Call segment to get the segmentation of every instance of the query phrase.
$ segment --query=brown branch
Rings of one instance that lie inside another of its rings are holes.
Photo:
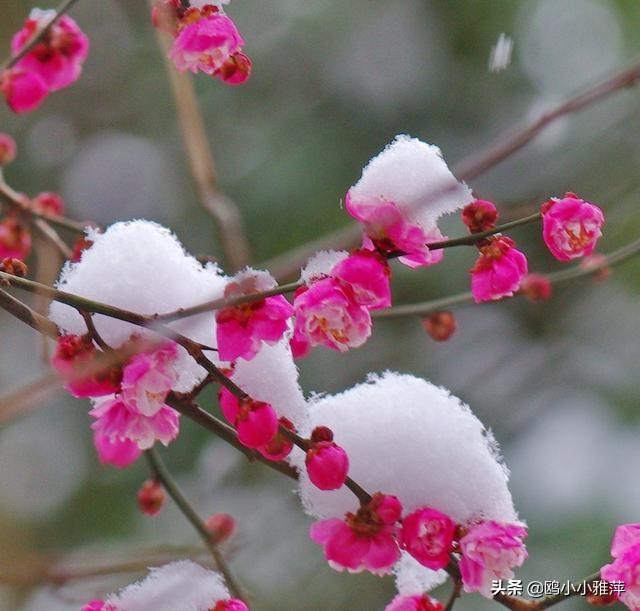
[[[618,72],[603,81],[587,89],[543,114],[538,118],[520,128],[509,128],[491,144],[479,153],[470,155],[454,166],[453,173],[462,180],[467,181],[477,178],[520,150],[550,125],[562,117],[578,112],[625,88],[636,85],[640,76],[640,61],[627,68]],[[348,249],[358,244],[361,232],[360,227],[355,224],[350,224],[327,235],[277,256],[259,265],[270,270],[277,279],[290,278],[314,252],[325,249]]]
[[[247,265],[250,259],[250,246],[245,234],[240,211],[234,202],[220,191],[218,186],[213,153],[207,138],[204,122],[192,79],[189,74],[182,74],[177,71],[168,57],[170,40],[162,31],[156,30],[157,39],[163,56],[166,71],[174,99],[189,168],[201,205],[213,218],[217,226],[218,234],[227,263],[232,270],[237,270]],[[149,0],[149,5],[154,6],[153,0]]]

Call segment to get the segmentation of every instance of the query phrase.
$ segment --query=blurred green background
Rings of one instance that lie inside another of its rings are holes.
[[[255,72],[247,85],[232,89],[201,75],[196,81],[223,188],[241,207],[256,264],[348,223],[339,201],[367,161],[398,133],[408,133],[440,146],[450,164],[480,150],[507,127],[531,118],[640,55],[640,3],[635,0],[352,0],[348,3],[335,0],[235,0],[228,10],[245,37]],[[421,375],[461,396],[496,434],[513,474],[511,488],[521,516],[530,524],[530,559],[519,575],[525,580],[578,578],[608,562],[609,540],[616,523],[640,520],[640,388],[640,268],[635,260],[619,268],[608,283],[581,281],[558,288],[551,302],[536,305],[521,301],[458,309],[459,332],[446,345],[436,344],[425,335],[418,320],[380,321],[366,347],[343,356],[319,349],[300,365],[304,392],[335,392],[363,380],[368,372],[390,369]],[[92,51],[79,84],[50,97],[40,111],[18,118],[0,104],[0,129],[16,136],[21,156],[6,172],[11,186],[31,194],[54,189],[68,199],[71,216],[104,222],[143,217],[171,226],[189,250],[221,255],[211,220],[199,206],[188,175],[171,96],[144,0],[81,0],[72,13],[92,39]],[[159,545],[197,545],[196,536],[171,505],[156,519],[143,518],[136,512],[135,491],[147,474],[143,462],[124,472],[99,466],[91,448],[87,403],[60,396],[0,430],[0,565],[5,574],[30,554],[68,554],[79,563],[131,558],[134,551]],[[239,533],[230,546],[232,566],[255,595],[255,610],[378,610],[395,594],[392,579],[335,574],[306,535],[308,524],[287,480],[247,461],[185,420],[181,437],[164,454],[201,514],[226,511],[238,518]],[[496,201],[505,216],[570,189],[601,205],[607,214],[603,253],[639,236],[640,88],[624,91],[581,113],[556,122],[525,149],[472,183],[476,195]],[[129,573],[110,580],[82,580],[60,588],[0,586],[0,610],[66,611],[137,576]],[[474,249],[453,249],[436,268],[411,273],[395,268],[395,301],[403,304],[466,290]],[[0,390],[5,394],[46,372],[33,333],[0,314]],[[559,268],[543,247],[536,227],[513,232],[535,272]],[[2,56],[33,2],[4,0],[0,13]],[[486,69],[490,51],[502,31],[514,39],[513,61],[506,71],[491,73]],[[467,611],[495,608],[475,596],[465,598],[455,607]],[[464,231],[455,218],[443,224],[451,237]],[[587,607],[578,599],[560,607],[569,611]]]

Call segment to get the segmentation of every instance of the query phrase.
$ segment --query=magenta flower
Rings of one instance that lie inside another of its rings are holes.
[[[248,79],[251,69],[251,63],[248,57],[241,52],[244,41],[232,20],[227,16],[219,12],[216,7],[206,7],[202,10],[194,9],[186,13],[179,25],[179,30],[170,52],[170,57],[179,71],[203,72],[209,75],[217,77],[230,84],[240,84]]]
[[[400,253],[399,261],[412,268],[422,266],[431,265],[441,262],[443,255],[442,250],[430,251],[426,243],[437,241],[443,237],[438,230],[433,230],[427,233],[425,229],[418,224],[410,220],[408,214],[403,211],[399,205],[393,202],[355,202],[348,192],[345,198],[345,206],[349,214],[363,225],[365,233],[363,248],[370,250],[375,249],[384,255],[396,255]]]
[[[27,228],[17,217],[10,215],[0,221],[0,259],[9,258],[25,260],[31,252],[32,241],[30,232]]]
[[[310,537],[314,542],[324,546],[324,554],[331,567],[339,571],[346,569],[351,572],[360,572],[364,570],[380,575],[388,574],[401,555],[396,539],[398,529],[396,524],[401,515],[401,505],[396,497],[376,493],[368,504],[361,506],[356,513],[348,513],[344,521],[337,518],[332,518],[314,523],[310,529]]]
[[[306,455],[305,462],[309,478],[314,485],[322,490],[332,490],[339,489],[344,484],[349,468],[349,462],[347,452],[333,441],[333,432],[326,427],[316,427],[311,435],[310,445]]]
[[[491,238],[485,245],[480,247],[480,255],[471,271],[471,288],[475,303],[500,299],[504,297],[511,296],[519,289],[521,281],[528,271],[528,263],[525,255],[514,247],[514,241],[505,236]]]
[[[425,594],[421,595],[408,596],[398,595],[386,606],[384,611],[444,611],[444,606],[438,601]]]
[[[151,417],[158,413],[163,407],[167,395],[176,382],[177,374],[174,365],[178,356],[177,344],[168,342],[161,348],[152,352],[134,355],[123,369],[122,380],[122,399],[131,410],[144,416]]]
[[[320,345],[342,352],[363,345],[371,333],[372,322],[368,309],[356,303],[349,293],[342,287],[340,282],[333,278],[327,278],[314,283],[307,289],[300,290],[294,298],[295,324],[293,341],[303,348]],[[300,350],[296,350],[293,354],[300,355]]]
[[[81,611],[118,611],[114,606],[102,600],[95,599],[89,602],[82,607]]]
[[[461,215],[463,223],[466,225],[471,233],[477,233],[486,231],[494,228],[499,215],[496,206],[491,202],[487,200],[476,200],[464,207]]]
[[[67,335],[58,339],[56,347],[52,357],[52,366],[66,382],[65,389],[77,398],[90,397],[99,397],[119,392],[121,386],[122,374],[121,367],[113,366],[105,370],[95,372],[89,375],[83,375],[82,369],[91,367],[99,354],[91,339],[86,336]]]
[[[478,592],[488,598],[492,598],[491,590],[493,581],[499,579],[507,580],[514,578],[513,567],[521,567],[527,557],[527,551],[523,541],[527,534],[526,528],[519,524],[505,524],[492,521],[486,521],[470,527],[459,543],[461,558],[459,565],[465,592]]]
[[[372,310],[391,306],[391,296],[390,279],[391,271],[387,262],[382,256],[375,252],[367,250],[358,250],[336,265],[331,272],[331,276],[339,279],[343,284],[350,288],[355,302]]]
[[[624,582],[624,591],[618,594],[618,598],[632,611],[640,611],[640,523],[631,523],[617,527],[612,542],[611,551],[614,561],[607,565],[603,566],[600,572],[602,579],[611,582]]]
[[[428,507],[424,507],[413,512],[403,518],[400,540],[400,546],[423,565],[433,570],[438,570],[446,567],[450,559],[456,527],[454,521],[447,515],[437,510]]]
[[[135,443],[139,449],[144,450],[151,448],[157,440],[166,446],[177,437],[179,430],[179,413],[173,409],[165,405],[151,417],[146,416],[133,409],[119,397],[115,396],[99,400],[89,414],[95,418],[92,428],[101,438],[105,437],[113,443],[118,442],[130,441]]]
[[[15,140],[10,135],[0,131],[0,166],[6,165],[14,161],[17,153],[17,146]]]
[[[278,432],[278,418],[272,406],[264,402],[252,400],[251,398],[241,399],[223,387],[219,394],[220,407],[225,418],[236,428],[239,441],[246,446],[252,448],[258,448],[268,443]]]
[[[120,439],[116,438],[112,439],[96,431],[93,436],[93,440],[100,463],[104,464],[108,464],[118,468],[125,468],[137,460],[140,456],[142,451],[135,442],[128,439]]]
[[[551,252],[559,261],[568,261],[572,259],[592,254],[598,241],[602,234],[601,229],[605,221],[603,212],[598,206],[584,201],[572,193],[568,193],[561,199],[552,199],[543,204],[541,209],[543,221],[543,239]]]
[[[69,15],[62,15],[32,50],[18,62],[17,67],[26,73],[38,75],[44,82],[49,91],[54,91],[67,87],[77,81],[81,74],[83,64],[89,54],[89,40],[76,23]],[[20,52],[30,41],[55,15],[55,11],[45,11],[38,9],[33,9],[21,30],[14,35],[11,44],[11,50],[14,55]]]
[[[217,601],[215,605],[211,611],[249,611],[249,609],[245,603],[238,599],[229,599]]]
[[[233,361],[239,358],[250,360],[259,352],[263,342],[270,345],[277,343],[289,328],[289,321],[294,311],[293,307],[281,294],[257,301],[221,309],[216,312],[216,329],[218,353],[221,360]],[[254,274],[242,271],[225,289],[225,297],[246,295],[267,290],[275,286],[275,282],[268,273]]]
[[[40,75],[18,68],[14,68],[6,71],[0,74],[0,91],[4,96],[8,105],[14,112],[19,113],[29,112],[36,109],[42,103],[49,93],[46,83]]]

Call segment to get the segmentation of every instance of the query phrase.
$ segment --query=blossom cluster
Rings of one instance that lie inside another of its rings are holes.
[[[225,14],[221,6],[221,2],[211,1],[191,2],[187,9],[180,0],[161,0],[154,6],[152,17],[154,26],[172,35],[174,39],[169,55],[177,69],[182,72],[200,72],[221,80],[230,85],[238,85],[244,83],[250,76],[252,64],[248,56],[242,52],[244,41],[232,19]]]
[[[13,112],[22,113],[36,109],[50,93],[69,87],[79,79],[83,65],[89,54],[89,40],[73,19],[67,15],[58,16],[54,10],[42,10],[37,8],[32,10],[20,31],[15,34],[11,42],[11,50],[13,57],[25,53],[13,66],[0,74],[0,89]],[[30,48],[37,36],[37,42]]]

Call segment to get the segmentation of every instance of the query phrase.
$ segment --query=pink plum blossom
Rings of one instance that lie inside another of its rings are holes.
[[[345,285],[350,288],[355,302],[371,310],[390,307],[391,303],[390,277],[391,273],[390,268],[386,260],[376,252],[367,250],[358,250],[353,253],[336,265],[331,272],[331,276],[337,278]]]
[[[348,192],[345,198],[345,206],[349,214],[363,225],[365,233],[363,248],[370,250],[376,250],[385,256],[401,254],[399,260],[410,268],[436,264],[442,260],[443,254],[442,250],[429,251],[427,243],[440,240],[443,236],[436,230],[427,233],[424,228],[410,220],[408,215],[394,202],[355,202]]]
[[[10,163],[15,159],[17,152],[17,146],[15,140],[10,135],[0,131],[0,166],[6,165]]]
[[[487,200],[476,200],[464,207],[461,215],[463,223],[466,225],[471,233],[477,233],[486,231],[494,228],[499,215],[496,206],[491,202]]]
[[[76,397],[99,397],[119,392],[121,386],[122,372],[120,366],[113,366],[86,376],[82,374],[82,369],[90,367],[96,360],[99,353],[89,336],[65,335],[59,339],[52,357],[52,366],[66,382],[65,389]]]
[[[363,345],[371,333],[372,322],[368,309],[356,303],[351,296],[335,278],[327,278],[312,284],[308,289],[304,288],[298,291],[294,299],[295,323],[293,340],[304,348],[320,345],[342,352]],[[294,354],[301,355],[294,342]]]
[[[360,506],[356,513],[348,513],[344,521],[337,518],[332,518],[314,523],[310,529],[310,537],[316,543],[324,546],[324,554],[331,567],[339,571],[346,569],[351,572],[360,572],[364,570],[380,575],[388,574],[401,555],[396,539],[398,527],[396,523],[400,519],[402,508],[397,497],[376,493],[368,504]]]
[[[244,41],[232,20],[212,6],[206,6],[202,10],[194,8],[186,12],[179,24],[179,30],[170,52],[170,57],[179,71],[201,72],[218,78],[230,84],[240,84],[248,78],[251,68],[251,63],[248,57],[241,52]]]
[[[137,460],[140,456],[142,451],[135,442],[128,439],[111,438],[96,431],[93,436],[94,445],[96,449],[99,461],[103,464],[108,464],[118,468],[125,468]]]
[[[449,562],[456,528],[454,521],[447,515],[435,509],[428,507],[424,507],[413,512],[403,518],[400,542],[401,548],[405,550],[419,562],[423,565],[433,570],[438,570],[446,567]]]
[[[245,603],[238,599],[229,599],[217,601],[215,605],[211,611],[249,611],[249,609]]]
[[[572,193],[568,193],[561,199],[552,199],[546,202],[541,208],[543,223],[543,239],[551,252],[559,261],[568,261],[572,259],[592,254],[598,241],[602,234],[601,229],[605,221],[603,212],[598,206],[584,201]]]
[[[44,100],[49,95],[49,90],[45,81],[40,75],[20,68],[14,68],[4,71],[0,76],[0,91],[4,96],[8,105],[14,112],[19,113],[29,112],[36,109]]]
[[[34,210],[39,213],[50,215],[63,215],[66,206],[63,199],[59,194],[51,192],[42,192],[33,199],[31,203]]]
[[[23,260],[27,258],[30,253],[32,244],[31,234],[23,222],[13,215],[9,215],[0,222],[0,259],[10,258]]]
[[[287,457],[291,452],[293,448],[293,441],[279,429],[276,433],[267,443],[256,448],[266,459],[273,461],[280,461]],[[279,426],[294,432],[295,428],[291,421],[284,417],[278,419]]]
[[[514,241],[505,236],[493,237],[480,247],[480,255],[471,271],[471,288],[475,303],[500,299],[504,297],[511,296],[519,289],[522,278],[528,273],[528,264],[526,256],[520,251],[516,249]]]
[[[438,601],[425,594],[419,595],[408,596],[398,595],[386,606],[384,611],[444,611],[444,606]]]
[[[69,15],[62,15],[35,46],[18,62],[17,67],[26,73],[39,76],[44,82],[48,91],[54,91],[67,87],[75,82],[80,76],[83,64],[89,53],[89,40],[76,23]],[[39,9],[33,9],[21,30],[14,35],[11,44],[12,53],[16,55],[25,47],[40,30],[46,26],[55,15],[55,11],[43,11]]]
[[[332,490],[339,489],[344,484],[349,468],[349,462],[347,454],[344,449],[337,445],[333,440],[333,432],[326,427],[316,427],[311,435],[310,446],[306,455],[305,462],[309,478],[316,487],[322,490]]]
[[[119,611],[113,605],[102,600],[95,599],[89,602],[82,607],[81,611]]]
[[[507,580],[514,578],[513,567],[521,567],[527,557],[527,552],[523,540],[527,534],[526,528],[519,524],[507,524],[494,521],[487,521],[471,526],[459,542],[459,547],[461,555],[460,569],[465,592],[478,592],[488,598],[492,598],[491,590],[493,581],[497,579]]]
[[[294,311],[293,307],[281,294],[260,300],[220,309],[216,313],[216,328],[218,355],[223,361],[233,361],[239,358],[250,360],[259,352],[263,342],[269,345],[275,345],[289,328],[289,321]],[[243,272],[225,288],[225,297],[241,296],[264,291],[276,285],[268,275],[254,275]]]
[[[142,450],[150,449],[157,440],[166,446],[179,434],[179,413],[170,407],[165,405],[152,416],[146,416],[129,406],[121,397],[116,396],[98,400],[90,413],[95,419],[92,429],[102,437],[106,437],[112,442],[129,440],[135,443]]]
[[[632,523],[619,526],[616,530],[612,541],[611,552],[614,559],[612,563],[603,566],[600,572],[602,579],[611,582],[624,582],[624,591],[617,596],[632,611],[640,611],[640,523]]]
[[[141,353],[134,355],[123,369],[122,382],[122,399],[131,410],[144,416],[151,417],[163,408],[167,394],[176,383],[177,375],[174,365],[178,357],[178,351],[176,343],[167,343],[160,349],[147,353]]]
[[[224,417],[236,428],[239,441],[244,445],[251,448],[258,448],[268,443],[278,432],[278,419],[275,411],[272,406],[264,402],[254,400],[248,397],[241,400],[228,389],[223,387],[219,393],[220,406]]]

